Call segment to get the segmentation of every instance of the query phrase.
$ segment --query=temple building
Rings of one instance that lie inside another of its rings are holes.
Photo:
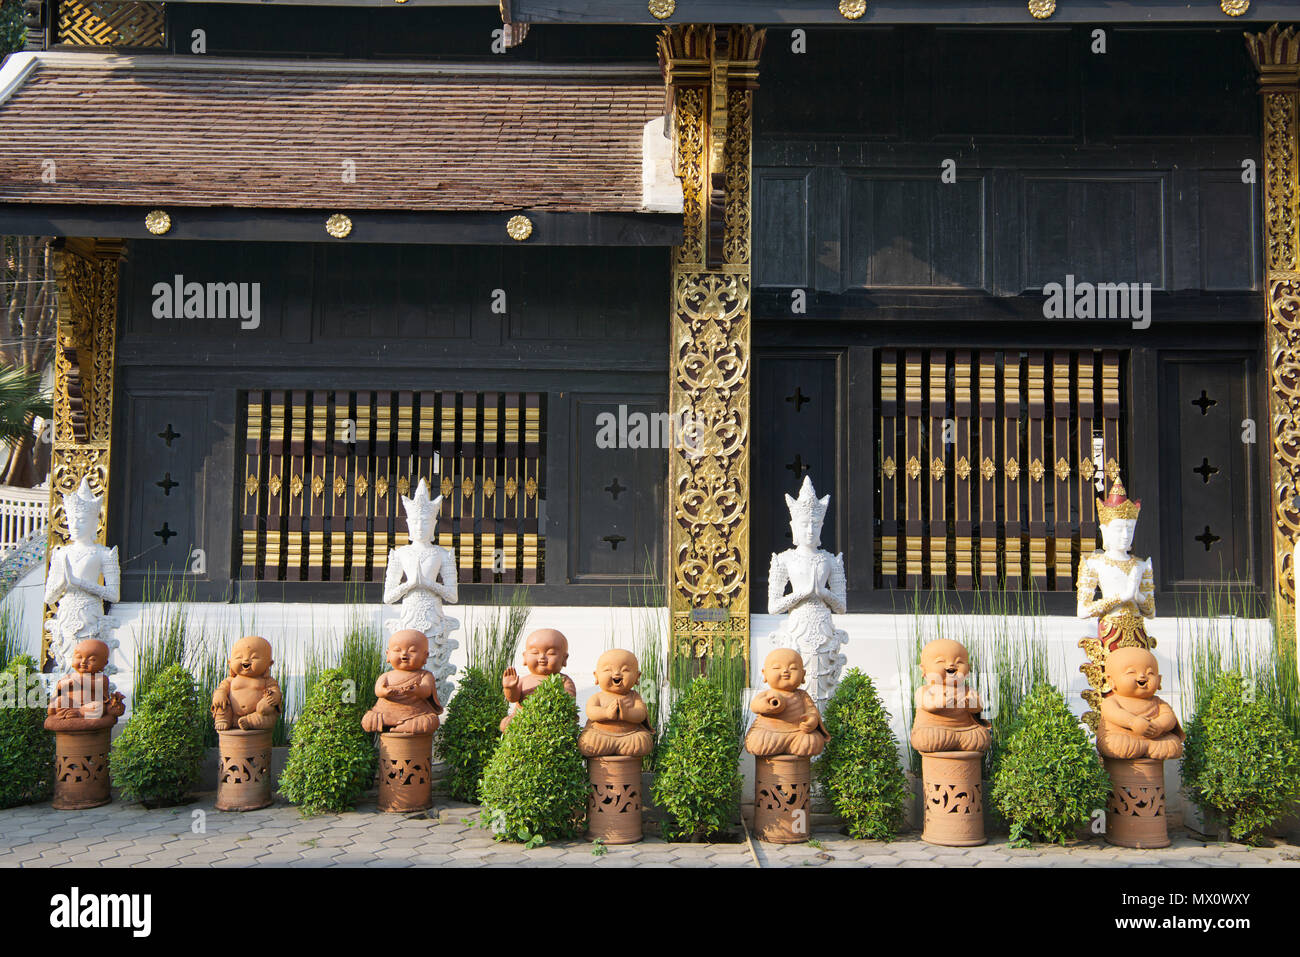
[[[1135,551],[1153,557],[1160,614],[1173,617],[1207,588],[1237,587],[1261,618],[1275,599],[1295,602],[1290,554],[1299,528],[1296,352],[1300,331],[1300,44],[1284,0],[784,0],[551,0],[265,3],[47,1],[30,4],[29,48],[0,67],[0,233],[60,237],[51,542],[65,535],[59,496],[86,477],[109,497],[103,540],[120,550],[125,621],[161,575],[182,575],[200,605],[255,607],[264,631],[380,600],[388,549],[407,540],[401,501],[423,478],[443,499],[438,542],[456,550],[462,605],[493,601],[493,585],[528,584],[536,622],[565,629],[583,674],[610,637],[610,609],[627,609],[649,582],[665,583],[673,639],[694,652],[764,657],[769,556],[791,544],[785,501],[808,475],[831,502],[822,541],[846,566],[848,663],[893,672],[896,622],[915,593],[1034,595],[1060,639],[1076,642],[1074,581],[1097,536],[1096,498],[1117,475],[1144,505]]]

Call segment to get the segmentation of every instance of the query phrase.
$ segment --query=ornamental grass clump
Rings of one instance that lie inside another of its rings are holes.
[[[485,770],[479,788],[482,810],[481,825],[492,830],[496,839],[523,842],[532,848],[550,840],[578,837],[585,830],[589,783],[586,765],[578,749],[577,705],[565,690],[561,675],[550,676],[522,701]]]
[[[1038,684],[1025,698],[992,781],[991,801],[1009,823],[1012,845],[1025,846],[1032,839],[1063,844],[1074,837],[1106,803],[1110,790],[1110,781],[1081,723],[1069,710],[1063,695],[1052,685]]]
[[[499,726],[509,707],[502,693],[499,679],[493,679],[481,669],[472,666],[466,670],[448,707],[446,717],[435,740],[435,755],[446,764],[446,787],[451,798],[471,803],[477,802],[479,797],[479,783],[502,737]]]
[[[1233,839],[1257,844],[1271,825],[1290,812],[1300,792],[1300,746],[1290,729],[1237,671],[1218,674],[1208,689],[1209,695],[1188,725],[1181,771],[1186,795],[1201,808],[1217,812]]]
[[[898,743],[890,728],[890,719],[870,678],[854,667],[846,673],[827,706],[824,718],[830,738],[821,757],[814,765],[814,772],[825,788],[837,812],[845,819],[851,837],[864,840],[892,840],[904,822],[905,807],[912,794],[900,764]]]
[[[695,678],[673,704],[658,756],[658,769],[653,788],[653,799],[665,815],[662,828],[665,840],[695,842],[709,839],[734,825],[738,819],[741,778],[739,770],[740,732],[733,703],[719,684],[704,676]]]
[[[180,664],[172,664],[154,677],[150,688],[136,705],[131,716],[110,752],[110,768],[113,782],[129,800],[138,800],[147,807],[163,807],[186,802],[199,784],[204,748],[205,718],[207,709],[192,675]]]
[[[39,670],[33,658],[23,654],[15,657],[0,672],[0,809],[42,801],[49,797],[52,787],[54,756],[54,736],[43,728],[48,700],[41,682]]]
[[[321,813],[336,813],[352,809],[374,780],[377,767],[377,756],[372,736],[361,728],[362,708],[356,701],[356,688],[341,668],[322,671],[313,683],[304,708],[293,725],[291,749],[279,786],[280,792],[306,816]]]

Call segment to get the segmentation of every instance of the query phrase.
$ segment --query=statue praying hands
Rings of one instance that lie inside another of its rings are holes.
[[[56,608],[53,617],[44,624],[49,634],[51,649],[60,673],[73,670],[72,652],[83,640],[92,639],[103,642],[108,652],[102,670],[107,677],[117,670],[111,663],[111,653],[120,643],[111,635],[119,622],[104,613],[104,602],[117,602],[120,597],[120,574],[117,550],[95,542],[102,499],[93,495],[87,479],[83,478],[77,491],[62,496],[71,543],[52,549],[44,596],[44,604]]]
[[[834,627],[831,613],[842,614],[846,612],[846,582],[842,554],[834,555],[820,548],[820,534],[831,496],[818,499],[810,477],[805,477],[797,500],[785,495],[795,547],[773,555],[769,572],[768,613],[789,615],[771,638],[775,646],[795,649],[807,665],[807,685],[818,709],[823,709],[836,688],[846,658],[837,650],[847,642],[847,633]]]
[[[427,483],[421,478],[413,498],[401,497],[406,514],[410,544],[391,549],[388,558],[383,598],[386,604],[401,606],[399,616],[385,622],[390,633],[413,630],[423,634],[429,641],[428,668],[436,679],[438,700],[450,700],[452,688],[449,680],[455,669],[448,659],[459,642],[446,636],[461,626],[459,620],[443,614],[443,602],[456,603],[458,599],[456,562],[454,552],[434,544],[437,518],[442,501],[442,495],[430,500]]]

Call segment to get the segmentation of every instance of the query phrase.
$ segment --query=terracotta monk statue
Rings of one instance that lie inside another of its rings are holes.
[[[448,658],[459,643],[448,636],[460,626],[460,621],[444,614],[443,603],[458,602],[457,571],[454,552],[435,544],[437,520],[443,496],[430,499],[427,483],[421,478],[413,498],[402,497],[410,543],[390,550],[386,567],[383,600],[386,604],[400,605],[399,617],[385,621],[389,631],[416,630],[429,640],[429,667],[435,677],[441,699],[448,700],[452,690],[450,679],[455,670]]]
[[[801,689],[805,676],[804,664],[800,654],[792,649],[778,648],[769,653],[764,661],[762,673],[768,689],[760,692],[752,699],[750,707],[757,716],[746,736],[745,747],[748,752],[759,757],[786,755],[809,757],[820,754],[829,738],[816,704],[810,695]]]
[[[818,707],[824,707],[836,688],[846,657],[837,651],[847,642],[847,633],[834,627],[832,613],[843,614],[846,610],[846,579],[841,554],[833,555],[822,549],[820,536],[831,496],[818,499],[810,477],[805,477],[797,500],[785,495],[795,547],[773,555],[769,571],[768,612],[774,615],[789,614],[771,638],[775,644],[795,649],[808,663],[810,692]]]
[[[269,674],[273,662],[270,643],[260,636],[246,636],[237,641],[230,655],[228,665],[229,675],[214,692],[211,705],[216,730],[268,730],[273,728],[281,711],[283,698],[279,683]]]
[[[961,643],[946,639],[939,639],[927,643],[921,651],[920,662],[924,682],[916,692],[914,721],[910,739],[912,748],[921,753],[953,751],[987,751],[991,744],[990,724],[981,718],[982,703],[977,692],[966,685],[971,666],[968,651]]]
[[[523,657],[528,673],[520,677],[514,667],[507,668],[502,677],[502,687],[505,698],[513,707],[500,724],[500,731],[505,732],[520,702],[552,675],[561,674],[566,691],[576,699],[576,686],[568,676],[561,673],[567,661],[569,652],[567,638],[556,629],[540,629],[527,635]]]
[[[93,495],[87,479],[83,478],[77,491],[62,496],[70,543],[52,549],[44,597],[45,604],[57,609],[44,626],[49,635],[51,651],[61,672],[65,672],[72,668],[71,652],[82,640],[96,638],[107,646],[108,654],[101,664],[104,674],[109,677],[118,670],[111,662],[111,654],[119,645],[112,633],[119,623],[104,613],[104,602],[118,602],[120,595],[120,574],[117,549],[98,544],[96,538],[102,498]]]
[[[640,678],[639,662],[634,654],[621,648],[603,652],[598,660],[595,675],[600,690],[589,698],[586,707],[588,721],[579,738],[579,748],[584,757],[627,756],[644,756],[653,749],[653,730],[649,725],[646,705],[634,687]]]
[[[71,670],[56,683],[48,708],[44,728],[51,731],[90,731],[111,727],[126,709],[123,694],[111,690],[108,678],[104,673],[110,653],[107,644],[97,639],[86,639],[79,642],[70,653]]]
[[[1101,718],[1097,731],[1097,748],[1104,757],[1129,759],[1134,758],[1170,759],[1181,757],[1185,735],[1171,706],[1155,694],[1162,686],[1155,655],[1143,648],[1124,647],[1108,653],[1104,671],[1111,691],[1101,700]]]
[[[1146,633],[1145,619],[1155,616],[1153,569],[1150,559],[1134,558],[1130,553],[1141,505],[1139,501],[1129,499],[1117,475],[1106,500],[1097,499],[1097,510],[1103,546],[1081,561],[1077,581],[1078,618],[1097,618],[1096,635],[1083,638],[1078,644],[1088,654],[1089,662],[1081,667],[1091,686],[1081,694],[1093,709],[1083,715],[1084,722],[1097,731],[1102,698],[1108,691],[1105,676],[1106,657],[1117,648],[1154,648],[1157,642]]]
[[[417,630],[406,629],[397,632],[391,637],[388,646],[387,659],[392,669],[381,675],[375,684],[376,705],[362,717],[363,730],[373,732],[392,732],[416,734],[435,732],[439,725],[439,715],[442,711],[433,674],[424,668],[429,656],[429,641]]]

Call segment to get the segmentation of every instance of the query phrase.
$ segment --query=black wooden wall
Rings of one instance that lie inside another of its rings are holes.
[[[763,604],[769,552],[788,546],[788,519],[780,493],[797,488],[799,467],[810,468],[819,491],[835,495],[824,543],[846,554],[852,611],[900,608],[906,597],[872,583],[874,499],[880,467],[872,440],[878,390],[873,372],[880,347],[1043,349],[1115,348],[1124,356],[1124,481],[1144,503],[1136,550],[1155,556],[1160,599],[1166,612],[1201,589],[1238,579],[1260,592],[1267,579],[1267,434],[1258,184],[1248,180],[1260,164],[1257,84],[1239,30],[1107,28],[1103,23],[1105,53],[1093,52],[1093,29],[1039,25],[1023,30],[906,28],[808,31],[802,39],[783,29],[769,29],[755,111],[754,261],[757,370],[753,562],[757,609]],[[1091,282],[1152,284],[1152,323],[1139,330],[1124,320],[1045,318],[1043,286],[1068,277]],[[1072,594],[1047,596],[1050,611],[1072,608]]]
[[[546,542],[546,582],[532,590],[537,603],[626,603],[628,587],[661,570],[667,460],[664,448],[602,448],[595,417],[603,412],[666,412],[668,250],[525,247],[428,247],[139,242],[130,244],[121,285],[118,398],[111,511],[112,541],[121,545],[126,597],[138,596],[146,572],[190,569],[192,548],[204,550],[207,573],[190,576],[200,598],[221,599],[240,590],[231,573],[237,558],[236,486],[244,474],[240,393],[258,389],[359,389],[546,392],[546,471],[541,525]],[[242,330],[238,319],[154,318],[155,283],[173,283],[178,274],[187,282],[261,282],[260,326]],[[343,583],[244,583],[245,600],[343,600],[354,592]],[[360,592],[377,601],[376,584]]]

